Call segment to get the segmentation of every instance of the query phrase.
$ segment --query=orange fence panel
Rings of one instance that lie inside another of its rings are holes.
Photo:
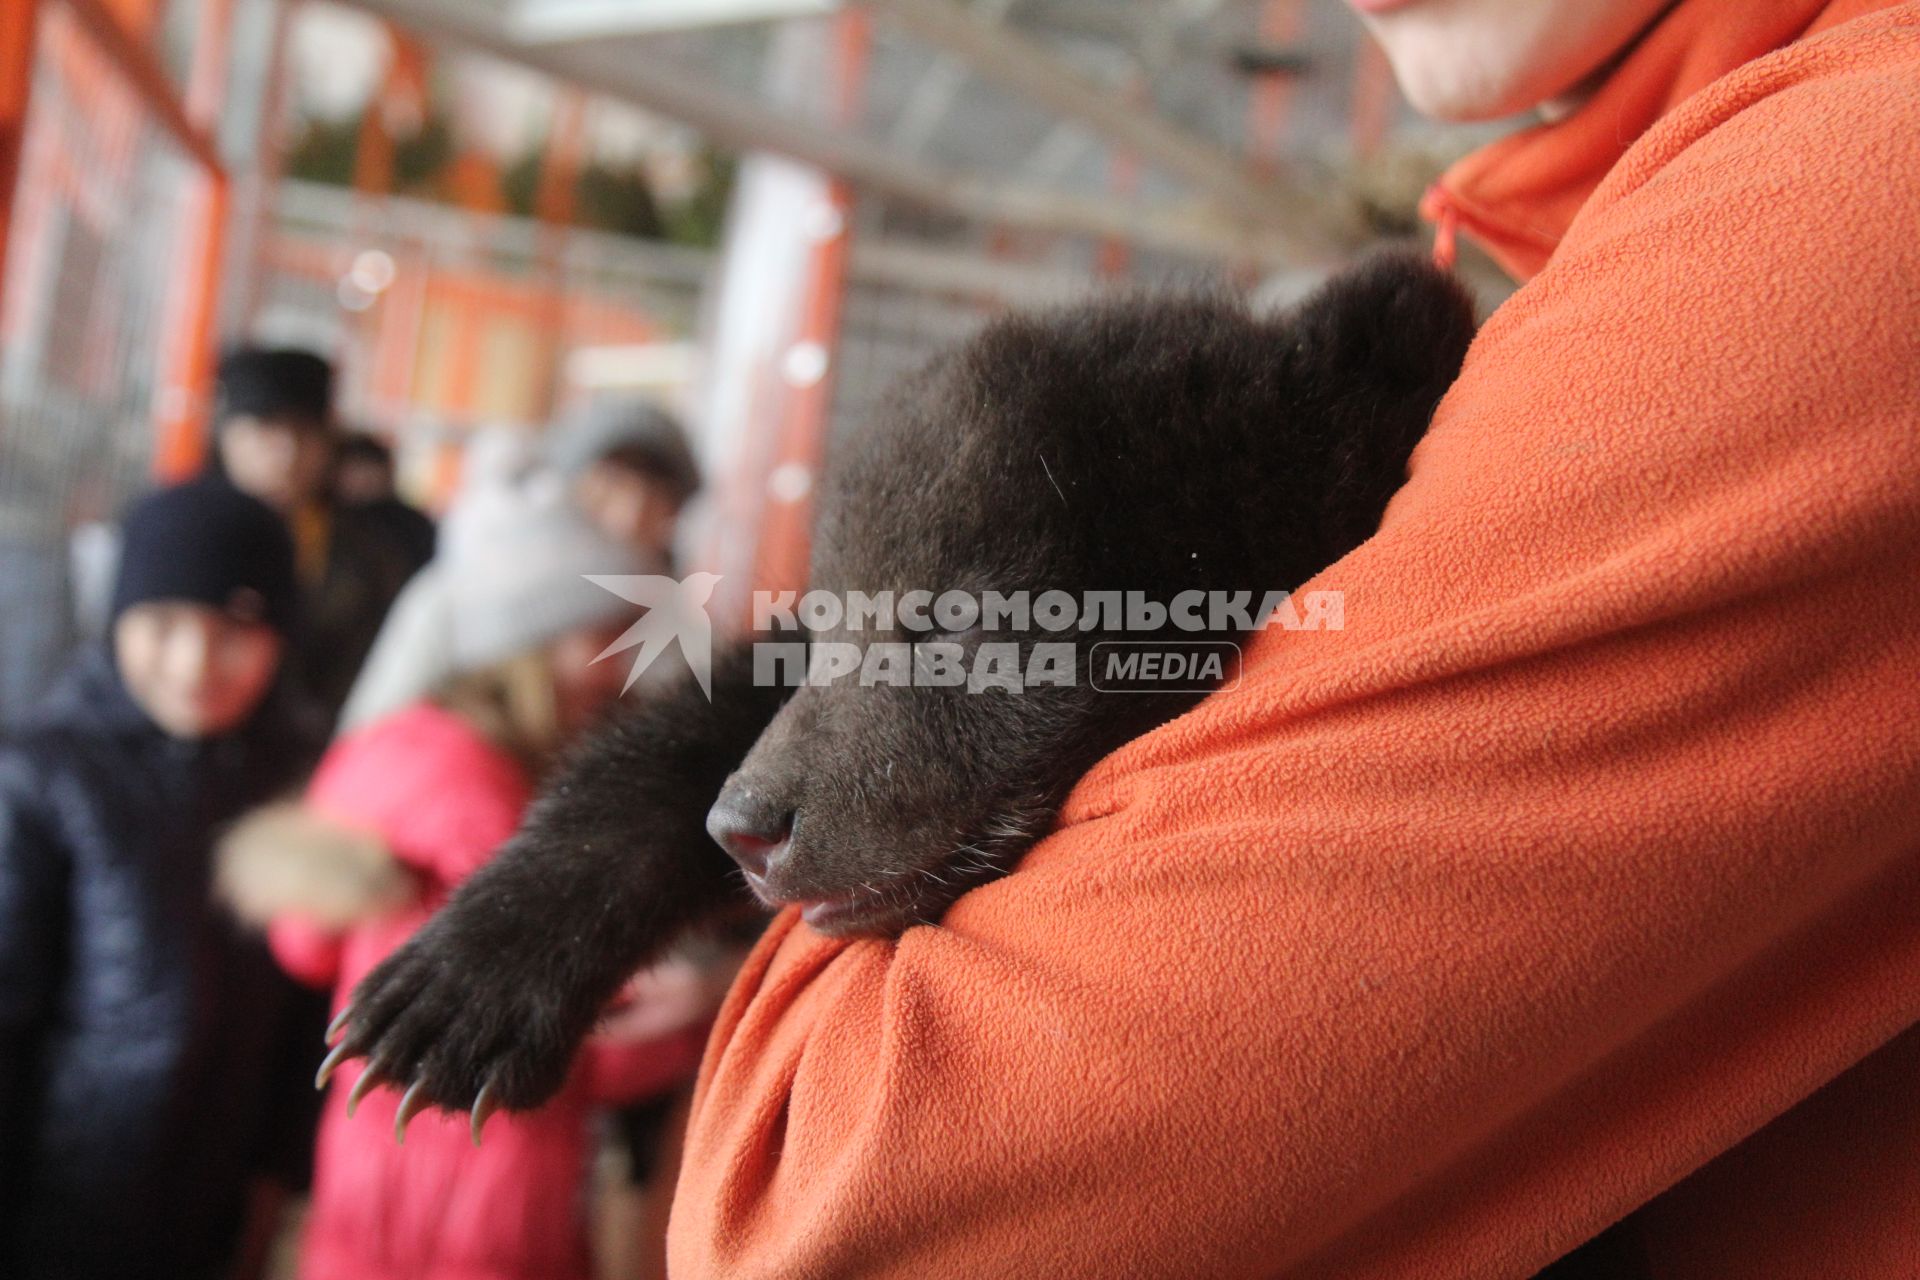
[[[190,221],[194,243],[182,260],[178,310],[168,332],[171,345],[157,409],[156,474],[164,480],[179,480],[198,472],[204,464],[216,382],[216,339],[230,205],[230,182],[215,153],[198,178]],[[217,123],[226,79],[233,0],[201,0],[184,112],[189,124],[210,138]]]
[[[193,0],[199,87],[179,85],[156,50],[169,0],[0,0],[0,389],[0,724],[37,696],[78,637],[97,621],[70,567],[90,525],[110,520],[154,474],[181,475],[199,466],[212,376],[220,243],[227,199],[212,133],[225,47],[225,0]]]
[[[0,280],[5,277],[12,207],[19,174],[27,107],[30,93],[39,4],[39,0],[0,0]]]

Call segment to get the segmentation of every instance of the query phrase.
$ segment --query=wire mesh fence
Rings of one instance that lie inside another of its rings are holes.
[[[687,341],[696,329],[712,255],[703,250],[575,229],[561,234],[530,219],[479,213],[417,199],[363,196],[347,189],[291,181],[280,185],[260,260],[248,337],[309,347],[333,357],[340,370],[338,411],[352,425],[372,428],[396,440],[419,495],[430,499],[435,461],[478,426],[507,424],[537,429],[607,376],[600,370],[632,366],[633,360],[588,359]]]
[[[191,235],[191,198],[199,167],[155,118],[140,94],[63,6],[44,6],[38,32],[0,313],[0,725],[16,717],[41,691],[76,639],[73,565],[76,531],[112,517],[148,477],[155,443],[153,421],[165,383],[166,344],[184,245]]]

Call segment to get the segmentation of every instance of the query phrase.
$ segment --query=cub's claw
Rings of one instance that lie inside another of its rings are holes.
[[[423,1081],[416,1081],[406,1091],[397,1110],[395,1121],[395,1135],[397,1144],[404,1145],[406,1129],[412,1118],[430,1105],[423,1096],[425,1085]]]
[[[348,1002],[333,1019],[327,1027],[324,1038],[325,1042],[330,1045],[337,1043],[344,1032],[353,1012],[353,1005]]]
[[[334,1046],[323,1061],[316,1074],[314,1084],[315,1090],[323,1090],[331,1077],[340,1064],[353,1054],[353,1048],[344,1042]]]
[[[349,1093],[346,1106],[346,1113],[348,1120],[352,1118],[360,1102],[368,1092],[378,1084],[382,1083],[382,1072],[385,1065],[385,1055],[377,1055],[370,1060]]]
[[[486,1121],[497,1107],[493,1080],[490,1078],[481,1088],[474,1102],[471,1112],[471,1136],[475,1148],[481,1146],[482,1130]]]

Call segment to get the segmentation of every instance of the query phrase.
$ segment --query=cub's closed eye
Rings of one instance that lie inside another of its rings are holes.
[[[923,633],[915,638],[916,643],[933,642],[972,645],[988,637],[983,626],[977,624],[962,630],[952,631],[937,630]]]

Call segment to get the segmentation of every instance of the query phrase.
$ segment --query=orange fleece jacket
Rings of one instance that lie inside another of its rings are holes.
[[[1244,682],[1097,765],[1020,869],[895,942],[825,940],[785,913],[750,959],[721,1015],[702,1070],[669,1240],[675,1277],[1524,1277],[1638,1206],[1655,1276],[1877,1280],[1920,1275],[1920,1021],[1920,7],[1687,0],[1668,22],[1799,9],[1785,48],[1723,67],[1629,141],[1536,277],[1486,324],[1376,537],[1309,585],[1346,592],[1343,632],[1266,631],[1248,649]]]

